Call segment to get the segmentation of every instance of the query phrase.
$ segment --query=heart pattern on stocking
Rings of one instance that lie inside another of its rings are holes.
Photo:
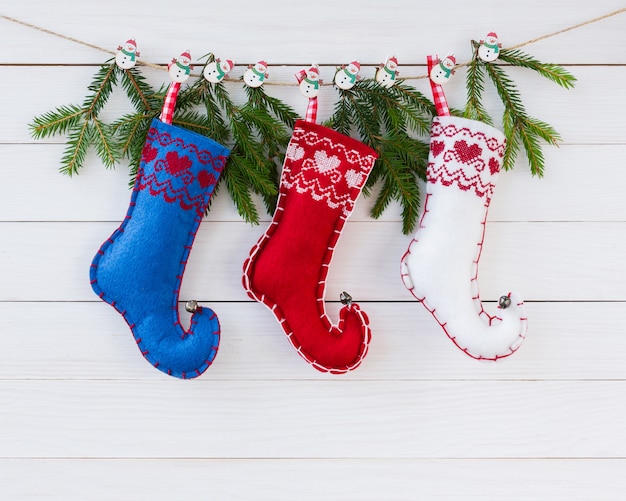
[[[441,141],[432,141],[431,146],[431,151],[434,157],[438,157],[443,151],[445,147],[445,143]]]
[[[191,167],[192,163],[190,159],[186,156],[179,156],[176,151],[171,151],[166,154],[167,167],[167,171],[172,175],[177,176],[186,171]]]
[[[469,164],[471,162],[482,154],[482,149],[476,144],[468,145],[465,140],[461,140],[454,143],[454,149],[457,153],[458,157],[461,162]]]
[[[340,165],[340,161],[338,157],[334,155],[328,156],[326,152],[322,150],[319,150],[314,153],[315,167],[320,173],[324,173],[335,170]]]

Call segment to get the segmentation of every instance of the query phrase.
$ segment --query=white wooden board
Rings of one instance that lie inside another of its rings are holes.
[[[185,275],[180,302],[195,297],[218,312],[223,333],[216,362],[197,381],[176,381],[153,369],[142,357],[123,318],[91,292],[87,271],[97,249],[124,217],[130,199],[126,164],[107,171],[91,152],[80,175],[71,178],[58,173],[65,137],[33,141],[28,125],[34,117],[61,105],[82,102],[92,75],[110,55],[0,18],[0,175],[0,500],[40,500],[205,499],[230,501],[339,499],[361,501],[430,499],[479,500],[623,500],[626,487],[626,161],[626,92],[626,13],[525,46],[522,50],[540,59],[565,65],[579,79],[574,90],[564,90],[524,69],[511,70],[529,113],[553,125],[564,139],[560,148],[545,147],[546,176],[533,178],[521,157],[513,171],[501,174],[490,210],[479,278],[482,296],[489,310],[502,292],[517,289],[526,300],[529,323],[527,339],[516,355],[495,364],[475,362],[455,348],[425,309],[402,287],[398,263],[411,238],[401,233],[401,209],[394,203],[378,221],[368,215],[373,199],[361,198],[339,241],[329,275],[326,297],[331,318],[337,318],[339,292],[347,289],[370,316],[373,334],[369,355],[358,370],[340,377],[318,373],[296,355],[268,309],[250,300],[241,287],[241,265],[272,217],[264,212],[260,226],[245,224],[224,192],[217,197],[198,234]],[[274,2],[149,2],[3,1],[0,13],[111,50],[131,36],[137,38],[142,61],[164,64],[188,48],[196,61],[207,52],[236,60],[235,78],[249,64],[263,58],[270,63],[270,82],[293,82],[295,72],[315,61],[328,81],[337,65],[359,58],[366,77],[392,53],[400,59],[402,77],[424,75],[426,54],[454,52],[461,63],[470,57],[470,41],[495,30],[508,47],[626,7],[623,1],[444,2],[425,4],[404,1]],[[306,104],[294,86],[268,86],[266,90],[304,114]],[[451,105],[461,108],[465,102],[464,69],[445,88]],[[106,120],[131,109],[118,90],[103,113]],[[336,92],[325,86],[320,97],[320,119],[331,115]],[[486,105],[497,121],[502,108],[493,89],[486,90]],[[158,86],[166,79],[164,71],[145,69],[149,81]],[[427,96],[431,92],[425,79],[408,81]],[[228,82],[236,102],[244,102],[240,84]]]

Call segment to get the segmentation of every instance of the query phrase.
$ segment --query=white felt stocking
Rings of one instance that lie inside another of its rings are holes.
[[[527,321],[522,300],[517,295],[509,293],[499,299],[498,316],[491,316],[483,309],[478,290],[478,264],[482,249],[487,213],[505,150],[505,137],[500,131],[481,122],[455,117],[441,116],[435,118],[432,125],[425,205],[418,230],[401,262],[401,271],[404,284],[411,292],[432,314],[451,340],[468,355],[478,359],[495,360],[510,355],[517,350],[523,341],[527,326]]]

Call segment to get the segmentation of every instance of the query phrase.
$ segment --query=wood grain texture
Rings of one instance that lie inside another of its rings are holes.
[[[494,301],[509,290],[517,290],[525,300],[576,301],[613,301],[625,299],[626,269],[614,266],[626,252],[626,241],[622,236],[626,228],[626,222],[593,223],[589,222],[491,222],[487,232],[479,269],[481,298]],[[0,263],[0,275],[4,278],[1,301],[96,301],[88,280],[89,266],[99,247],[117,227],[119,223],[81,222],[26,223],[0,223],[0,231],[13,237],[4,243],[3,259]],[[342,290],[350,292],[356,301],[402,301],[411,299],[400,278],[400,260],[411,239],[401,234],[399,222],[357,223],[347,222],[336,249],[327,279],[326,300],[337,301]],[[197,234],[182,284],[181,299],[192,298],[203,301],[245,301],[249,298],[241,285],[242,265],[265,228],[241,222],[217,222],[205,221]],[[582,238],[587,240],[585,245],[579,245]]]
[[[123,2],[116,0],[103,4],[95,0],[88,0],[65,10],[61,0],[51,4],[43,0],[32,0],[27,3],[14,3],[3,7],[4,14],[113,50],[131,35],[141,42],[139,48],[153,61],[165,63],[185,49],[198,56],[210,51],[230,57],[242,64],[252,63],[263,57],[279,63],[313,62],[339,64],[356,57],[376,65],[393,52],[403,61],[412,61],[431,52],[452,50],[469,59],[469,40],[482,37],[497,27],[508,46],[518,44],[606,14],[625,6],[618,0],[604,0],[599,4],[591,4],[582,0],[546,2],[534,0],[523,3],[507,3],[505,7],[495,8],[488,0],[476,0],[469,5],[459,0],[434,3],[426,11],[409,0],[392,0],[382,5],[374,0],[346,0],[339,6],[330,0],[321,0],[312,8],[306,8],[288,0],[273,0],[270,12],[266,12],[253,0],[241,0],[220,4],[218,16],[211,5],[195,0],[188,2],[183,9],[173,9],[166,3]],[[559,63],[624,64],[626,47],[623,35],[623,19],[616,17],[605,22],[541,42],[532,48],[540,59],[551,59]],[[8,23],[2,20],[5,36],[10,43],[2,62],[67,64],[100,61],[105,54]],[[602,34],[601,40],[611,40],[612,51],[599,51],[591,41],[598,32]],[[445,40],[440,37],[441,30],[435,31],[439,21],[445,25]]]
[[[152,381],[3,381],[0,391],[2,406],[0,433],[4,457],[31,458],[85,457],[206,458],[506,458],[625,458],[626,442],[614,439],[623,432],[623,422],[614,417],[626,413],[625,381],[414,381],[352,381],[337,379],[322,381],[279,381],[265,380],[213,381],[207,378],[190,383],[165,377]]]
[[[612,111],[626,106],[626,97],[622,91],[623,66],[605,66],[600,76],[598,66],[571,65],[566,68],[577,78],[575,89],[566,90],[528,70],[513,67],[509,71],[523,97],[528,113],[550,123],[562,136],[564,144],[600,145],[624,144],[620,116]],[[62,105],[81,104],[86,94],[86,90],[98,68],[107,59],[100,57],[90,66],[0,66],[0,78],[9,96],[24,94],[30,98],[19,107],[10,107],[6,115],[12,119],[0,122],[0,143],[33,143],[28,125],[34,117]],[[453,80],[446,84],[446,95],[451,106],[463,109],[466,101],[465,78],[466,68],[459,68]],[[303,116],[306,109],[306,99],[301,96],[296,87],[267,86],[266,92],[283,100]],[[133,110],[120,89],[115,89],[102,115],[104,119],[115,118]],[[318,117],[321,122],[332,114],[337,92],[332,86],[325,86],[320,93]],[[269,68],[269,81],[295,83],[294,74],[301,66],[278,66]],[[492,85],[485,82],[485,107],[498,122],[503,107]],[[165,72],[149,68],[144,70],[149,82],[158,87],[169,80]],[[240,82],[224,82],[236,102],[245,102],[245,95]],[[431,96],[427,80],[410,80],[406,82],[427,96]],[[401,76],[425,76],[424,67],[402,67]],[[331,64],[320,67],[322,78],[330,82],[337,67]],[[363,77],[373,77],[376,69],[371,66],[362,68]],[[40,145],[51,142],[64,142],[63,136],[35,142]],[[238,78],[244,73],[245,67],[236,67],[231,75]],[[50,93],[37,92],[44,80]],[[521,157],[517,164],[521,170],[528,171]],[[86,165],[93,166],[100,164],[95,160]],[[51,154],[51,161],[61,156]],[[581,123],[580,118],[584,117],[584,128]]]
[[[455,348],[425,309],[414,301],[402,302],[370,302],[361,304],[370,317],[373,335],[368,356],[359,370],[334,378],[313,369],[295,353],[282,331],[277,330],[274,318],[264,307],[255,303],[209,303],[219,316],[222,332],[219,353],[213,365],[201,379],[206,385],[216,381],[261,380],[383,380],[402,385],[405,380],[418,381],[461,380],[470,381],[587,380],[626,381],[626,365],[623,360],[623,319],[626,315],[626,305],[622,302],[531,302],[526,305],[531,320],[527,339],[515,356],[497,363],[477,363]],[[4,328],[13,335],[3,337],[0,380],[163,380],[162,374],[151,369],[140,353],[124,321],[109,305],[98,302],[79,302],[67,304],[56,302],[0,303],[0,313]],[[337,303],[330,305],[331,314],[337,314]],[[23,366],[26,346],[28,366]]]
[[[547,170],[543,179],[531,176],[526,166],[520,163],[513,171],[501,173],[488,215],[489,221],[515,222],[525,221],[544,222],[623,222],[626,206],[622,187],[626,182],[626,171],[621,159],[626,158],[626,147],[620,144],[608,145],[585,145],[579,144],[545,149]],[[6,165],[17,166],[5,172],[5,182],[0,185],[0,195],[3,205],[0,222],[53,221],[100,221],[119,222],[125,213],[130,196],[128,169],[122,165],[112,170],[104,169],[94,155],[89,154],[86,167],[80,174],[71,178],[57,173],[64,146],[59,144],[12,144],[0,146],[0,155]],[[221,190],[212,200],[211,211],[204,221],[237,222],[242,221],[226,192]],[[376,222],[369,214],[375,198],[360,197],[348,222]],[[400,222],[401,209],[396,203],[386,209],[379,221]],[[264,225],[271,220],[258,196],[257,201]],[[51,198],[55,202],[47,204],[45,212],[41,211],[41,201]],[[29,190],[15,190],[14,186],[29,185]],[[38,179],[38,183],[29,183],[33,176]],[[93,201],[88,204],[82,203],[85,199]]]
[[[87,273],[94,253],[124,217],[130,196],[126,164],[107,171],[91,151],[81,174],[72,178],[57,173],[66,137],[33,141],[28,125],[34,116],[64,104],[82,102],[92,76],[109,55],[0,19],[0,103],[3,113],[0,135],[0,499],[62,501],[135,499],[290,500],[336,499],[362,501],[430,499],[479,500],[622,500],[626,486],[626,263],[626,129],[622,118],[626,112],[626,13],[522,48],[541,60],[563,64],[579,79],[575,89],[567,91],[523,69],[511,70],[529,113],[553,125],[564,139],[560,148],[545,147],[546,173],[542,180],[531,176],[521,156],[512,171],[501,174],[490,210],[478,280],[488,310],[503,291],[517,290],[526,301],[530,331],[516,355],[495,364],[471,360],[453,346],[427,311],[405,290],[399,276],[399,261],[411,238],[401,233],[400,207],[393,203],[378,221],[368,216],[373,200],[361,197],[340,239],[329,273],[326,297],[331,318],[337,318],[339,293],[347,289],[370,316],[373,336],[368,356],[358,370],[338,378],[317,372],[296,355],[268,309],[248,298],[241,286],[241,265],[272,217],[264,212],[260,226],[244,224],[224,191],[216,198],[198,233],[183,283],[180,309],[185,324],[184,300],[194,298],[211,306],[219,315],[223,335],[215,364],[197,381],[176,381],[155,370],[143,359],[123,318],[91,292]],[[265,6],[251,0],[234,0],[217,6],[194,0],[174,9],[167,2],[28,1],[3,4],[0,12],[112,50],[129,37],[136,37],[143,60],[163,64],[187,48],[196,59],[210,51],[237,62],[233,77],[241,76],[246,64],[265,58],[270,64],[270,82],[292,81],[296,69],[319,62],[324,80],[330,81],[337,65],[359,58],[366,77],[392,53],[400,59],[402,76],[423,75],[426,54],[454,51],[459,62],[470,59],[470,41],[495,30],[507,47],[625,7],[623,0],[494,3],[453,0],[425,5],[402,0],[300,3],[277,0]],[[460,109],[465,103],[464,67],[445,87],[449,102]],[[304,114],[306,103],[294,87],[267,86],[267,90]],[[121,92],[114,92],[103,116],[107,120],[131,109]],[[325,86],[320,97],[320,119],[331,115],[337,92]],[[494,90],[486,88],[486,107],[498,122],[502,109]],[[146,69],[147,79],[157,87],[165,81],[165,71]],[[237,103],[245,102],[240,83],[225,83]],[[426,80],[410,80],[421,93],[431,93]]]
[[[222,501],[292,501],[296,499],[357,499],[361,501],[405,501],[409,499],[477,499],[491,501],[511,500],[566,501],[573,499],[595,499],[599,495],[606,501],[620,501],[626,484],[622,462],[614,460],[572,460],[518,459],[514,460],[472,459],[389,459],[289,460],[249,459],[220,460],[164,459],[117,459],[0,460],[0,481],[8,487],[5,494],[12,499],[42,499],[58,501],[83,501],[86,497],[94,501],[108,501],[112,499],[149,499],[157,501],[167,501],[180,497],[182,493],[192,498]],[[72,482],[67,481],[68,472],[72,472]]]

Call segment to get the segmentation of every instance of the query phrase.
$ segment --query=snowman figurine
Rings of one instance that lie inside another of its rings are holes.
[[[394,55],[386,60],[385,64],[380,66],[376,73],[375,80],[385,88],[390,88],[395,84],[396,78],[399,73],[397,70],[398,64],[397,58]]]
[[[312,65],[308,70],[300,72],[297,77],[299,81],[299,88],[302,95],[310,99],[318,96],[320,86],[323,82],[319,77],[319,70],[317,65]]]
[[[203,75],[206,80],[212,83],[220,83],[223,79],[227,77],[229,72],[231,71],[234,66],[233,60],[226,60],[222,61],[219,57],[216,60],[207,64],[203,72]]]
[[[193,67],[191,64],[191,57],[190,53],[187,49],[178,58],[173,58],[168,67],[168,72],[171,80],[176,83],[181,83],[185,81],[189,78],[191,70]]]
[[[264,61],[260,61],[253,65],[249,65],[243,76],[244,81],[249,87],[256,88],[261,86],[266,78],[269,76],[267,72],[267,63]]]
[[[478,55],[480,59],[486,62],[490,62],[494,61],[499,57],[500,51],[502,44],[498,42],[498,37],[495,32],[491,32],[486,35],[485,40],[480,40],[480,45],[478,49]]]
[[[430,75],[430,79],[435,83],[440,85],[446,83],[454,72],[454,67],[456,64],[456,60],[454,55],[448,55],[442,60],[435,64],[431,70]]]
[[[136,62],[136,58],[140,56],[140,54],[137,50],[137,46],[134,39],[129,39],[122,45],[118,46],[117,51],[118,49],[115,59],[117,66],[123,69],[129,69],[135,66]]]
[[[335,85],[341,89],[345,90],[349,90],[355,85],[356,81],[360,78],[358,74],[360,70],[360,65],[359,61],[354,61],[347,65],[348,66],[344,65],[336,72],[334,80]]]

